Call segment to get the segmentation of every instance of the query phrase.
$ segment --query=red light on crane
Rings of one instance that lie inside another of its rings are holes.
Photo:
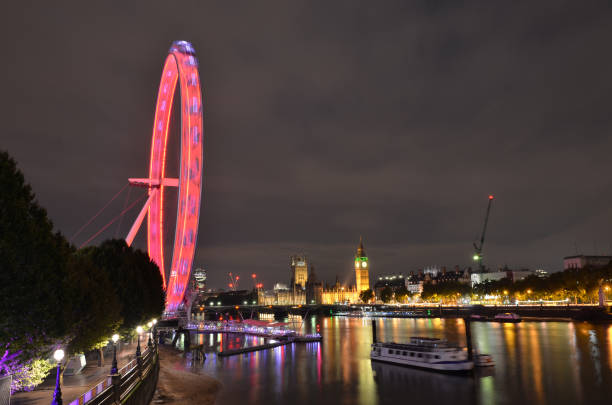
[[[256,274],[254,272],[252,275],[252,278],[256,278]]]
[[[239,280],[239,276],[237,276],[236,275],[235,280]]]
[[[231,288],[233,288],[233,284],[231,283],[230,283],[227,285]]]
[[[493,195],[489,195],[489,200],[490,200],[494,199],[494,196]]]

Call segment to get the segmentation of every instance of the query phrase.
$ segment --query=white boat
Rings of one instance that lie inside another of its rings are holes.
[[[405,344],[389,342],[390,343],[376,342],[372,344],[371,357],[372,360],[444,372],[465,372],[474,369],[474,362],[468,359],[467,349],[451,345],[445,340],[435,338],[419,337],[411,337],[410,342]]]
[[[514,323],[518,323],[522,321],[521,317],[517,314],[508,312],[506,313],[502,313],[495,315],[494,320],[494,321],[499,322]]]

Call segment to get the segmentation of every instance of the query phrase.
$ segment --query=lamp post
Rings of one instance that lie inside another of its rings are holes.
[[[64,356],[64,351],[61,349],[57,349],[53,356],[57,363],[56,387],[53,396],[52,405],[63,405],[61,394],[60,380],[61,372],[61,362]]]
[[[149,329],[147,346],[150,348],[152,347],[152,338],[151,338],[153,322],[148,322],[147,326],[148,326]]]
[[[118,374],[118,370],[116,352],[116,345],[119,338],[119,334],[114,334],[113,336],[112,334],[113,348],[113,359],[111,369],[111,375],[115,375]]]
[[[137,358],[139,358],[141,357],[140,338],[141,333],[142,335],[143,330],[144,329],[140,326],[139,325],[136,329],[138,336],[137,346],[136,353]]]
[[[154,318],[152,322],[153,324],[153,341],[156,346],[157,344],[157,338],[156,329],[157,319]]]

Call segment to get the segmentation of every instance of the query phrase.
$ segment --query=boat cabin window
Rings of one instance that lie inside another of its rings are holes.
[[[407,356],[407,352],[403,351],[405,352],[402,352],[403,357],[404,356]]]
[[[435,355],[435,358],[438,359],[441,357],[439,355]]]
[[[394,354],[394,351],[392,350],[388,350],[389,354]]]
[[[421,358],[422,357],[422,353],[418,353],[417,357]]]
[[[410,357],[414,357],[415,353],[414,352],[410,352]]]

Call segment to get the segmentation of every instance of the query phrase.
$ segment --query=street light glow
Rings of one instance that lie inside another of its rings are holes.
[[[142,326],[138,326],[136,329],[136,330],[139,335],[142,334],[143,330]]]
[[[59,362],[64,358],[64,352],[62,349],[58,349],[54,352],[53,356],[56,361]]]
[[[111,340],[112,338],[112,340],[115,344],[119,339],[119,335],[117,334],[113,334]]]

